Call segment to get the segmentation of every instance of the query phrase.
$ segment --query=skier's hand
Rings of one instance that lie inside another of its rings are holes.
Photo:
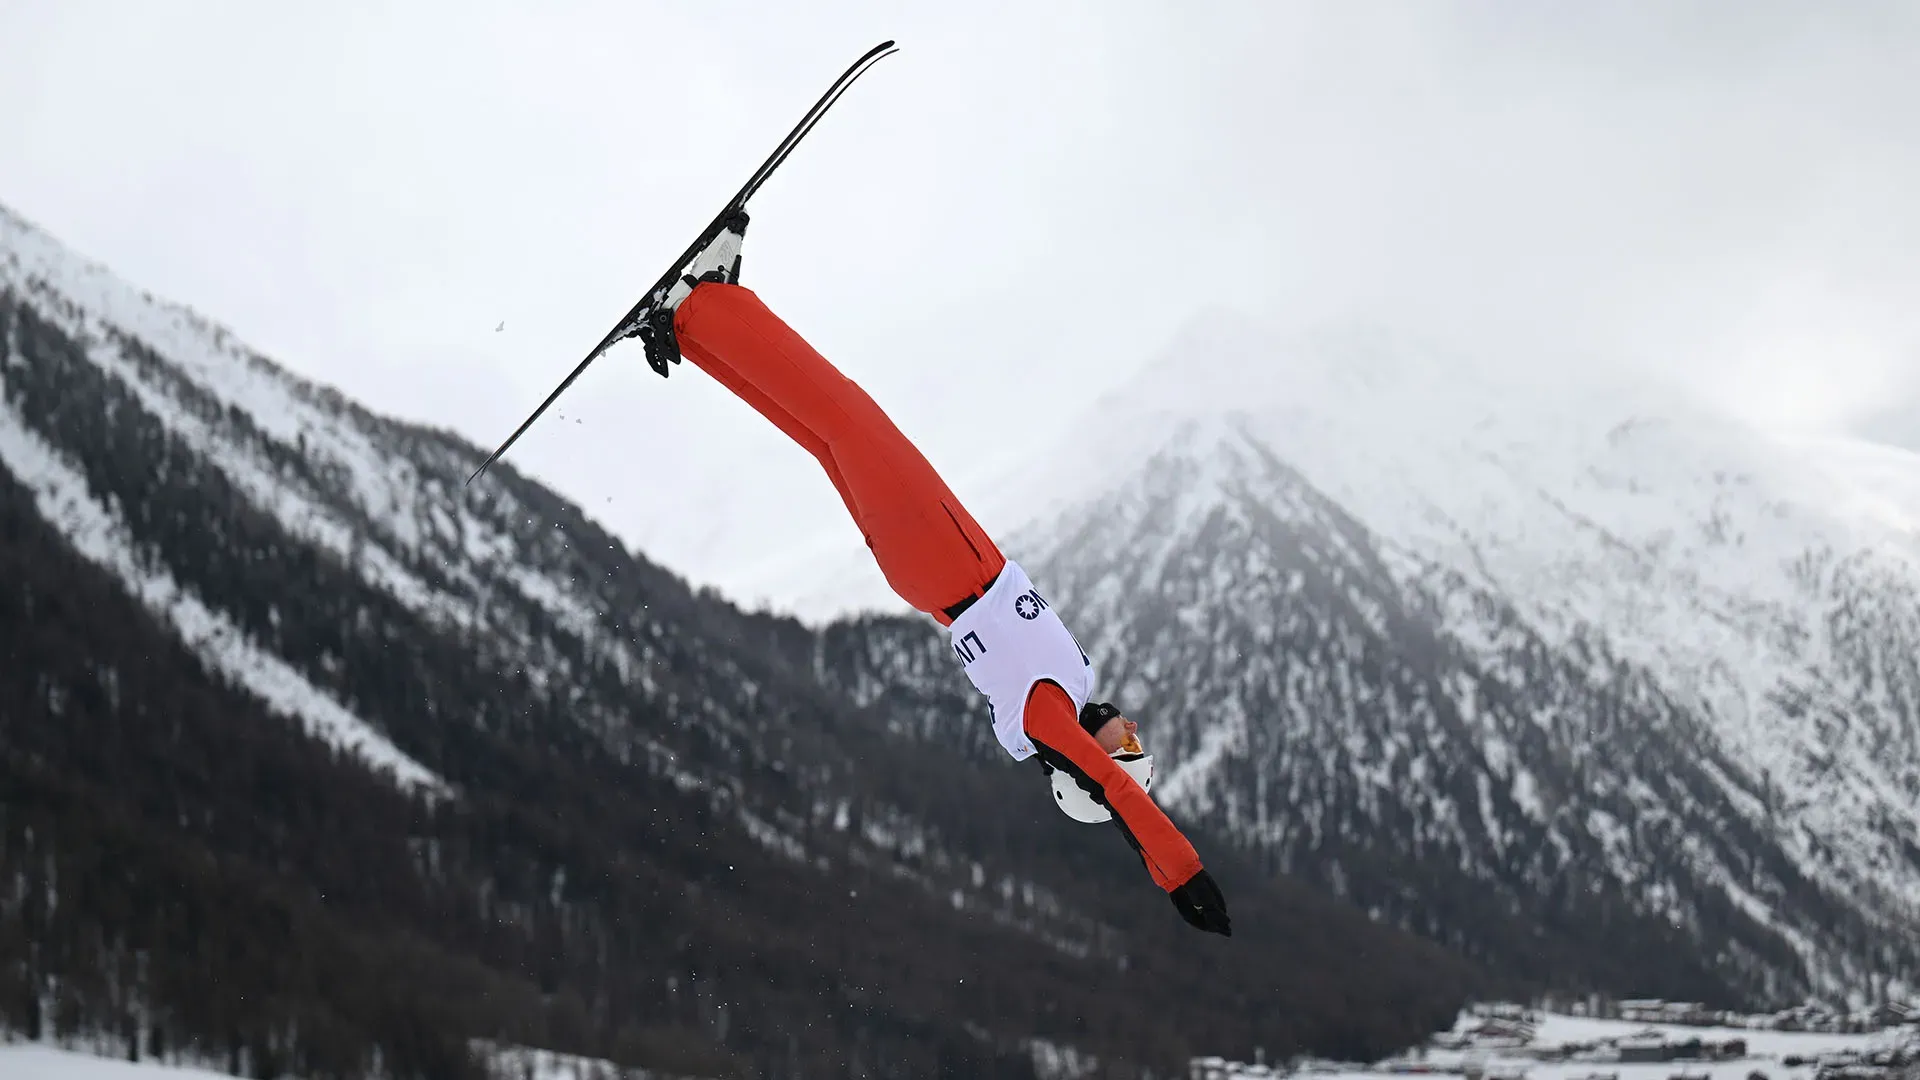
[[[1217,885],[1205,869],[1201,869],[1183,884],[1171,891],[1169,896],[1182,918],[1198,930],[1231,936],[1231,927],[1225,900]]]

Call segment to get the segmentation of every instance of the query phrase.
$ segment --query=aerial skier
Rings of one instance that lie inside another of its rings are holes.
[[[996,738],[1016,761],[1038,756],[1052,779],[1061,808],[1081,821],[1113,820],[1186,921],[1203,931],[1231,934],[1224,898],[1191,844],[1153,801],[1141,780],[1151,780],[1151,762],[1138,743],[1135,724],[1110,703],[1091,701],[1095,670],[1080,645],[1019,565],[1005,557],[924,457],[865,391],[826,360],[738,280],[747,214],[739,208],[724,218],[711,242],[697,252],[639,330],[650,363],[662,373],[684,356],[772,422],[819,461],[857,524],[889,585],[902,599],[946,627],[970,682],[988,699]]]
[[[591,363],[621,339],[641,337],[650,366],[663,377],[686,356],[815,456],[838,491],[889,584],[901,598],[948,629],[956,656],[974,686],[987,697],[997,740],[1015,760],[1040,759],[1063,813],[1085,822],[1113,821],[1185,920],[1202,931],[1231,935],[1225,900],[1191,844],[1149,796],[1153,762],[1138,743],[1136,725],[1110,703],[1091,701],[1095,673],[1090,659],[1019,565],[1005,558],[929,463],[866,393],[827,361],[739,282],[747,201],[855,79],[895,48],[890,40],[870,49],[831,86],[670,270],[469,479],[477,478],[509,449]]]

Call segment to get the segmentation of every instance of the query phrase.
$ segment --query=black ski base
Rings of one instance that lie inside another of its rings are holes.
[[[671,365],[681,359],[672,326],[672,312],[664,308],[665,298],[691,260],[717,237],[737,214],[744,223],[746,203],[857,78],[879,60],[897,50],[892,39],[875,46],[848,68],[807,112],[743,186],[661,278],[540,405],[468,478],[468,485],[502,456],[591,364],[615,344],[629,337],[641,336],[650,367],[665,378]]]

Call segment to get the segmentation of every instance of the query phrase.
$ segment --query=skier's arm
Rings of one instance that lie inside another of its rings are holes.
[[[1040,681],[1030,690],[1024,713],[1026,733],[1049,766],[1091,779],[1101,792],[1117,826],[1140,855],[1156,884],[1170,893],[1185,884],[1203,868],[1195,848],[1135,780],[1079,725],[1077,712],[1063,688],[1049,681]]]
[[[1056,684],[1042,680],[1030,690],[1023,717],[1027,735],[1048,765],[1090,780],[1099,792],[1093,796],[1111,809],[1114,823],[1143,860],[1156,884],[1166,891],[1182,918],[1197,929],[1230,936],[1231,923],[1222,894],[1193,847],[1140,786],[1080,725],[1070,697]]]

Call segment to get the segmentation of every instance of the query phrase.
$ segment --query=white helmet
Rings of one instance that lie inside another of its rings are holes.
[[[1070,773],[1059,769],[1050,771],[1055,802],[1066,815],[1080,822],[1095,823],[1108,821],[1113,817],[1108,807],[1094,800],[1080,785]],[[1151,791],[1154,768],[1152,755],[1144,753],[1122,753],[1112,757],[1144,790]]]

